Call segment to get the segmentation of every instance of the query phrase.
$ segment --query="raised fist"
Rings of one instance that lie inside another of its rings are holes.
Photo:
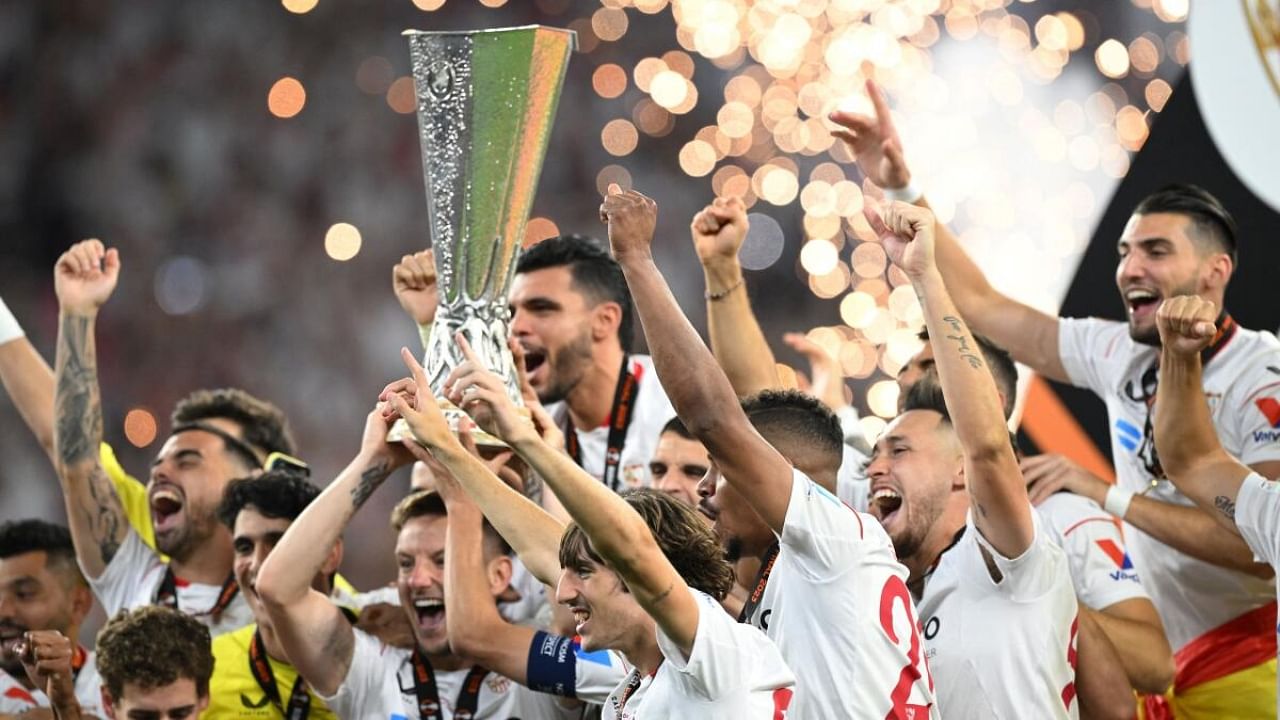
[[[411,255],[406,255],[393,267],[393,290],[401,306],[419,326],[429,325],[433,321],[439,302],[437,279],[433,250],[427,249]]]
[[[695,215],[691,223],[691,233],[700,262],[705,266],[718,262],[727,262],[736,263],[738,253],[746,237],[749,227],[745,205],[739,197],[715,198],[712,203]]]
[[[1184,295],[1166,299],[1157,311],[1156,321],[1163,349],[1177,354],[1190,355],[1198,353],[1211,342],[1216,333],[1216,322],[1218,315],[1218,309],[1215,303],[1194,295]]]
[[[100,240],[90,239],[75,244],[60,257],[55,266],[55,288],[61,310],[70,313],[84,315],[94,315],[103,304],[109,299],[117,284],[120,267],[119,253],[115,248],[107,250]]]
[[[617,184],[610,184],[599,210],[602,222],[607,223],[610,246],[615,258],[621,262],[628,257],[649,257],[657,219],[657,206],[653,200],[634,190],[623,191]]]
[[[912,278],[918,278],[935,269],[934,252],[934,231],[935,219],[931,210],[899,201],[888,205],[882,215],[870,204],[864,205],[864,213],[871,227],[880,239],[890,260]]]

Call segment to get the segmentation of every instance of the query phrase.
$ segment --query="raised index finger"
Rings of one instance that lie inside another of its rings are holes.
[[[886,138],[897,138],[897,134],[885,96],[873,79],[867,79],[866,88],[875,110],[877,118],[881,126],[881,135]]]
[[[471,362],[479,369],[484,369],[485,366],[478,357],[463,334],[459,332],[455,334],[455,340],[464,356],[467,360]]]

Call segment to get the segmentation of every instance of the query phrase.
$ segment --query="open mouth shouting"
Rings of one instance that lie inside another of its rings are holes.
[[[162,533],[172,530],[178,526],[185,503],[185,495],[178,487],[166,484],[156,484],[151,488],[149,501],[153,524],[156,533]]]
[[[1123,292],[1130,320],[1144,322],[1153,320],[1162,298],[1156,290],[1143,287],[1130,287]]]
[[[445,631],[445,604],[442,598],[424,598],[413,599],[413,607],[418,630],[424,634],[432,634]]]
[[[546,365],[547,354],[544,348],[525,345],[521,343],[525,358],[525,369],[531,383],[537,382],[534,377],[540,377],[538,371]]]
[[[883,527],[887,530],[898,516],[903,505],[903,499],[900,493],[896,490],[887,486],[880,486],[873,488],[870,499],[869,508],[870,513],[878,519]]]

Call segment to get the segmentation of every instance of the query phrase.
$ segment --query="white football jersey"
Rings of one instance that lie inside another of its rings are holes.
[[[37,708],[51,708],[49,699],[40,689],[28,690],[23,684],[3,670],[0,670],[0,714],[11,715],[20,715],[25,711]],[[84,714],[102,718],[106,717],[102,704],[101,688],[102,682],[96,668],[96,653],[80,648],[85,654],[85,661],[75,676],[74,688],[76,697]]]
[[[167,567],[158,554],[144,543],[136,532],[130,528],[124,541],[115,555],[98,578],[90,578],[88,572],[84,573],[109,619],[122,609],[132,609],[153,604]],[[222,590],[220,586],[183,582],[179,577],[175,586],[178,609],[194,617],[208,627],[213,637],[235,630],[255,621],[251,610],[242,593],[238,592],[223,612],[215,616],[207,612],[215,606]]]
[[[868,457],[847,443],[843,446],[843,454],[842,463],[837,475],[837,497],[858,512],[866,513],[869,507],[870,483],[863,468]]]
[[[388,646],[369,634],[355,629],[355,643],[351,664],[346,677],[334,695],[322,698],[334,713],[345,720],[421,720],[416,692],[411,651]],[[582,717],[583,706],[560,697],[531,690],[495,673],[490,673],[482,679],[474,720],[507,720],[514,717],[523,720],[557,720]],[[434,672],[440,712],[446,720],[454,717],[457,702],[471,668]]]
[[[1049,539],[1037,514],[1031,513],[1036,527],[1034,542],[1019,558],[1005,559],[986,542],[969,518],[960,539],[944,553],[926,580],[919,605],[928,660],[936,685],[938,707],[946,720],[979,720],[1033,718],[1047,720],[1079,717],[1075,693],[1075,671],[1077,602],[1063,551]],[[1002,579],[995,582],[979,547],[989,553]]]
[[[1094,319],[1060,319],[1059,324],[1059,356],[1072,384],[1090,389],[1105,400],[1108,412],[1113,459],[1119,487],[1171,504],[1194,505],[1168,481],[1158,481],[1153,488],[1151,473],[1145,468],[1154,444],[1148,437],[1148,408],[1144,391],[1150,389],[1151,369],[1158,366],[1158,348],[1133,342],[1124,323]],[[1200,635],[1276,599],[1276,589],[1272,582],[1195,559],[1162,543],[1127,523],[1124,534],[1134,561],[1145,572],[1144,584],[1161,616],[1171,644],[1175,652]],[[1247,465],[1280,458],[1280,344],[1273,334],[1239,328],[1204,367],[1204,388],[1215,429],[1225,450]]]
[[[1136,598],[1151,600],[1142,585],[1138,568],[1132,560],[1116,519],[1091,500],[1071,493],[1059,492],[1049,497],[1036,508],[1043,521],[1042,527],[1049,538],[1065,552],[1077,598],[1085,607],[1100,611],[1116,603]]]
[[[704,593],[689,589],[699,606],[698,624],[692,650],[687,658],[676,643],[658,629],[657,638],[664,659],[653,674],[639,679],[639,685],[629,692],[627,688],[634,677],[628,677],[613,691],[604,705],[603,717],[627,720],[666,720],[674,718],[696,718],[700,720],[779,720],[793,716],[787,714],[796,680],[774,643],[756,628],[738,622],[726,614],[718,602]]]
[[[1260,559],[1275,566],[1280,562],[1280,483],[1269,480],[1256,473],[1251,473],[1243,482],[1237,497],[1235,520],[1243,538]],[[1275,581],[1280,587],[1280,574]]]
[[[538,631],[531,641],[526,673],[528,687],[539,692],[574,698],[598,705],[602,705],[618,685],[625,680],[630,669],[621,656],[611,651],[585,651],[577,639]]]
[[[639,385],[631,421],[627,429],[619,466],[619,490],[649,486],[648,465],[653,455],[663,426],[676,415],[662,387],[650,357],[645,355],[631,355],[629,366]],[[603,481],[609,430],[607,421],[599,427],[589,430],[575,429],[579,444],[582,466],[589,474]],[[559,427],[564,429],[568,421],[568,407],[562,402],[549,405],[547,409]]]
[[[788,665],[797,672],[798,683],[788,716],[791,720],[896,717],[935,718],[939,717],[921,640],[920,625],[906,583],[909,571],[897,561],[891,540],[874,517],[857,513],[796,469],[778,553],[766,589],[748,622],[764,631],[776,643]]]

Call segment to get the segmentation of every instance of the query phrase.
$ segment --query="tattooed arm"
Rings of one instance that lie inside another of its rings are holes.
[[[328,596],[312,588],[312,581],[325,566],[351,517],[394,470],[412,460],[403,446],[388,444],[385,439],[389,428],[379,408],[367,416],[360,452],[291,525],[261,566],[255,586],[285,652],[299,672],[318,693],[328,696],[336,693],[347,675],[353,657],[354,633],[350,623]]]
[[[933,349],[937,371],[951,422],[963,452],[965,478],[976,527],[996,551],[1006,558],[1019,558],[1035,539],[1032,512],[1024,481],[1010,441],[995,383],[971,331],[957,312],[934,259],[934,217],[928,210],[897,201],[888,208],[883,219],[873,210],[867,209],[867,216],[894,262],[909,276],[922,306]]]
[[[99,240],[86,240],[74,246],[60,257],[55,267],[55,285],[60,307],[60,317],[55,370],[54,435],[55,460],[63,489],[70,529],[80,565],[89,577],[99,578],[118,550],[128,531],[127,518],[119,498],[99,461],[99,447],[104,430],[97,371],[94,326],[98,309],[110,296],[117,282],[120,263],[116,249],[106,250]]]

